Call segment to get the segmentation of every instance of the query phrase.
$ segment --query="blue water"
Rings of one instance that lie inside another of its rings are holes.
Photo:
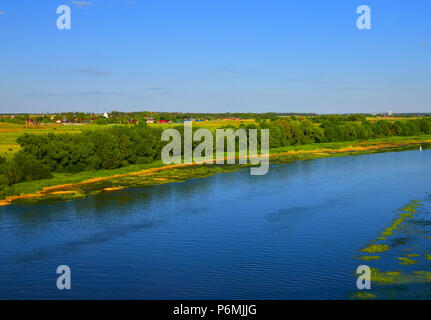
[[[13,205],[0,208],[0,299],[80,298],[85,299],[345,299],[356,286],[355,270],[362,262],[355,258],[359,250],[368,244],[395,216],[394,210],[404,206],[412,199],[420,199],[426,207],[430,201],[428,194],[431,189],[431,150],[409,151],[303,161],[280,165],[272,165],[267,176],[251,176],[247,170],[177,183],[106,193],[82,200],[33,205]],[[72,290],[58,290],[56,268],[64,264],[70,266],[72,273]]]

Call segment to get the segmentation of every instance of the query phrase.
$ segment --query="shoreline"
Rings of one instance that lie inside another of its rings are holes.
[[[173,182],[181,182],[194,177],[193,176],[179,177],[178,175],[174,175],[163,177],[166,171],[174,174],[175,170],[191,167],[196,171],[203,168],[202,177],[208,176],[216,173],[220,173],[220,170],[213,170],[210,165],[193,163],[187,164],[183,164],[165,165],[156,167],[152,167],[131,172],[101,176],[83,180],[78,182],[41,187],[41,189],[35,192],[8,196],[0,200],[0,207],[10,205],[22,200],[34,200],[39,201],[51,198],[55,200],[62,201],[83,198],[103,192],[107,192],[121,190],[133,185],[154,185]],[[419,137],[399,137],[399,140],[391,139],[393,140],[386,139],[358,142],[350,142],[348,146],[337,148],[331,148],[340,145],[345,145],[348,143],[330,143],[322,144],[322,149],[318,144],[279,148],[270,150],[269,158],[273,161],[286,162],[341,156],[364,154],[385,151],[395,151],[400,148],[405,149],[417,145],[431,143],[431,138],[428,136],[422,139]],[[236,170],[242,166],[236,164],[228,166]],[[90,192],[82,192],[85,188],[90,189]],[[153,179],[146,180],[146,178],[154,176]],[[315,149],[307,150],[310,146]],[[212,159],[214,163],[218,159]],[[161,173],[162,177],[156,175]],[[96,188],[91,189],[92,185]]]

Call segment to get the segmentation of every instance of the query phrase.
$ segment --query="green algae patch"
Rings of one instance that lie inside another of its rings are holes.
[[[364,260],[368,260],[366,261],[373,260],[377,260],[381,258],[380,256],[362,256],[361,259]]]
[[[371,267],[371,280],[376,291],[366,292],[351,293],[350,297],[354,299],[377,299],[410,298],[412,292],[416,293],[416,288],[425,288],[423,292],[428,291],[428,287],[422,285],[431,285],[431,270],[429,269],[431,258],[431,251],[421,250],[421,245],[429,245],[425,239],[431,239],[429,235],[431,231],[431,220],[417,209],[423,205],[417,200],[412,200],[405,206],[399,209],[394,218],[377,236],[374,241],[370,241],[365,249],[360,250],[369,254],[362,253],[360,259],[365,260],[370,260],[372,265],[375,258],[374,267],[381,265],[387,266],[382,270]],[[377,295],[377,297],[372,296],[368,297],[368,293]],[[390,250],[389,253],[383,253]]]
[[[415,274],[419,276],[424,280],[426,280],[431,281],[431,272],[427,271],[413,271],[413,274]]]
[[[371,268],[371,281],[383,284],[392,284],[401,283],[405,280],[404,279],[401,272],[397,271],[385,272],[380,271],[380,270],[375,268]]]
[[[431,272],[427,271],[414,271],[410,273],[403,273],[399,271],[393,271],[383,272],[375,268],[371,268],[371,281],[377,283],[381,285],[395,285],[400,284],[404,285],[407,284],[420,283],[424,283],[431,282]]]
[[[64,201],[64,202],[86,198],[88,196],[80,189],[76,189],[72,191],[60,191],[38,195],[37,197],[25,198],[19,199],[14,201],[14,203],[19,204],[33,205],[34,204],[47,202],[58,201]]]
[[[384,252],[389,250],[389,246],[385,244],[372,244],[367,247],[361,250],[361,251],[369,253],[379,253]]]
[[[380,285],[402,285],[418,283],[427,283],[431,282],[431,272],[427,271],[414,271],[410,273],[402,273],[399,271],[395,271],[383,272],[375,268],[371,268],[371,281]]]
[[[388,228],[386,229],[382,232],[382,235],[384,236],[392,236],[393,230],[393,228]],[[380,240],[382,240],[386,239],[383,236],[383,239],[381,237]]]
[[[417,211],[414,209],[410,207],[412,206],[407,206],[401,210],[405,211],[405,213],[400,214],[398,218],[387,228],[382,232],[382,236],[387,237],[392,236],[394,231],[402,229],[402,224],[405,220],[409,218],[413,218],[413,214]]]
[[[416,200],[412,200],[411,203],[400,209],[403,213],[399,214],[397,219],[395,219],[391,225],[383,230],[380,237],[377,238],[377,240],[384,240],[388,237],[394,236],[393,235],[394,231],[397,230],[402,230],[403,228],[403,223],[408,219],[410,219],[414,217],[414,213],[416,213],[416,208],[423,206]]]
[[[354,299],[361,299],[363,300],[372,299],[376,298],[376,294],[369,292],[363,291],[359,291],[361,292],[356,292],[353,296]]]
[[[416,264],[417,262],[417,260],[410,259],[406,257],[400,257],[396,258],[400,261],[399,263],[403,265],[409,265]]]

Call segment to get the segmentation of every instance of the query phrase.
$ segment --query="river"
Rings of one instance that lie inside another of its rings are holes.
[[[396,216],[396,210],[415,198],[424,205],[419,209],[426,216],[431,204],[431,150],[416,150],[331,158],[272,165],[266,176],[251,176],[249,169],[178,183],[108,192],[82,200],[25,205],[11,205],[0,208],[0,299],[302,299],[346,299],[356,288],[355,269],[365,262],[357,259],[358,252],[380,233]],[[71,268],[72,290],[58,290],[56,268],[60,265],[67,265]]]

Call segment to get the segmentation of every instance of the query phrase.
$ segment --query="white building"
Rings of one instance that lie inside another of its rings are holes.
[[[106,111],[103,115],[103,117],[107,118],[108,120],[109,117],[107,112]]]

